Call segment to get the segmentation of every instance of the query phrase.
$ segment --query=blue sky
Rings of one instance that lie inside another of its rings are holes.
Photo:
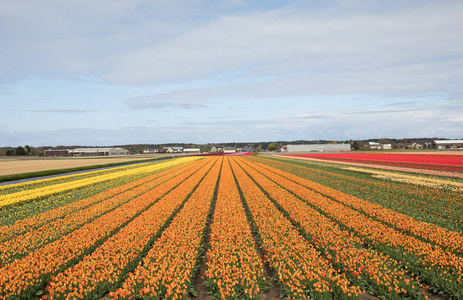
[[[0,146],[108,145],[181,142],[192,143],[313,139],[340,140],[389,137],[393,138],[420,137],[463,138],[463,1],[457,1],[181,1],[146,1],[106,0],[98,1],[2,0],[0,8]]]

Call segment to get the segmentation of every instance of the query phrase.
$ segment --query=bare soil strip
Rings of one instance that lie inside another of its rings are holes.
[[[39,159],[29,159],[7,160],[0,160],[0,176],[12,175],[19,174],[51,170],[66,169],[72,168],[115,163],[129,162],[131,161],[136,162],[141,160],[145,160],[158,158],[158,156],[124,156],[126,157],[108,158],[71,158]]]

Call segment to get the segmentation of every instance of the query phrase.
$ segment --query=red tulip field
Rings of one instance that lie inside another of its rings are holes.
[[[360,163],[379,165],[402,167],[414,168],[418,169],[437,170],[455,172],[463,172],[463,154],[454,155],[448,154],[425,154],[403,153],[399,154],[395,153],[325,153],[322,154],[318,153],[316,154],[294,154],[289,156],[300,157],[305,157],[309,158]]]
[[[460,178],[357,167],[296,159],[289,156],[224,156],[187,157],[120,167],[0,186],[0,299],[323,299],[463,299],[463,182]],[[359,155],[348,158],[359,161],[390,162],[409,166],[424,165],[450,167],[445,172],[461,172],[463,156],[447,155],[385,155],[374,156]],[[340,155],[323,155],[324,159],[348,159]]]

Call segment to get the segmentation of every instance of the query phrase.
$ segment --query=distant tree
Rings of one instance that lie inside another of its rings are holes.
[[[398,144],[397,143],[393,143],[395,144],[392,144],[392,148],[395,149],[399,148]]]
[[[408,148],[409,142],[406,138],[405,138],[401,140],[401,143],[405,146],[403,147]]]
[[[269,144],[268,149],[267,147],[268,151],[273,151],[277,148],[276,147],[274,143],[270,143],[272,144]]]
[[[380,144],[389,144],[392,143],[388,140],[390,139],[385,138],[381,139],[379,141]]]
[[[260,145],[256,148],[255,152],[261,152],[262,150],[262,146]]]
[[[25,144],[25,148],[24,146],[27,155],[30,155],[31,154],[31,150],[30,146],[26,145]]]
[[[22,156],[27,154],[25,149],[21,146],[18,146],[15,150],[15,155]]]
[[[360,143],[358,141],[354,141],[352,144],[352,148],[355,150],[359,150],[360,148]]]
[[[4,153],[8,156],[10,156],[14,155],[14,151],[11,149],[6,150],[6,153]]]

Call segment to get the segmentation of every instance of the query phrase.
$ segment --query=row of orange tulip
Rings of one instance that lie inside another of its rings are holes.
[[[85,209],[103,201],[115,197],[120,197],[124,193],[133,193],[129,190],[137,189],[139,195],[148,189],[143,185],[161,177],[165,180],[179,174],[184,171],[184,168],[191,167],[195,163],[191,162],[181,168],[176,168],[174,173],[167,169],[179,165],[184,162],[180,161],[176,165],[168,164],[162,164],[154,165],[151,172],[160,172],[149,176],[144,177],[135,181],[112,188],[110,187],[114,184],[111,180],[109,188],[93,196],[56,208],[28,218],[17,221],[14,225],[8,226],[0,226],[0,241],[6,241],[18,235],[34,230],[55,220],[69,217],[72,214],[80,210]],[[128,196],[123,196],[128,199],[133,198]]]
[[[180,211],[159,238],[154,243],[143,260],[133,272],[129,273],[121,288],[109,294],[112,299],[129,299],[133,297],[141,297],[153,299],[181,299],[187,297],[196,270],[198,266],[198,261],[204,241],[205,228],[207,221],[207,217],[211,209],[211,205],[221,166],[221,158],[216,163],[197,188]]]
[[[33,230],[28,231],[9,240],[0,243],[0,264],[6,264],[25,255],[30,251],[51,242],[64,235],[110,211],[118,207],[136,197],[152,189],[158,185],[183,172],[184,168],[179,168],[178,170],[172,171],[167,176],[159,177],[155,175],[151,176],[151,181],[145,181],[143,185],[125,191],[115,195],[102,201],[103,199],[96,197],[87,198],[90,200],[101,200],[99,201],[92,201],[91,205],[87,205],[89,201],[79,201],[77,203],[86,205],[86,207],[73,213],[69,214],[64,217],[49,222]],[[54,215],[55,211],[51,211],[45,216]],[[63,210],[58,211],[60,214]],[[75,204],[72,208],[76,208]],[[156,180],[153,177],[158,177]]]
[[[330,263],[309,243],[280,211],[276,208],[272,202],[242,169],[233,160],[232,167],[237,179],[254,222],[258,230],[262,246],[265,253],[265,258],[273,269],[280,282],[283,290],[289,299],[302,299],[313,297],[320,299],[332,299],[333,295],[338,299],[357,299],[362,292],[360,288],[350,283],[346,276],[336,271]]]
[[[241,200],[240,194],[235,182],[233,176],[229,163],[229,158],[226,156],[222,169],[217,197],[217,201],[211,226],[210,244],[210,248],[207,253],[207,264],[208,268],[206,272],[207,281],[206,285],[223,299],[253,299],[257,297],[265,283],[265,278],[263,274],[263,264],[257,252],[256,245],[251,233],[251,229],[246,216]]]
[[[0,211],[0,226],[10,226],[21,220],[30,218],[34,216],[59,207],[87,198],[91,197],[106,190],[135,181],[153,174],[159,168],[164,169],[174,167],[177,160],[168,160],[149,164],[150,168],[144,168],[144,172],[139,172],[134,169],[132,173],[107,181],[98,182],[71,190],[64,191],[61,193],[49,195],[41,198],[32,199],[31,201],[22,202],[18,205],[14,205]]]
[[[337,170],[331,165],[329,169],[321,164],[314,162],[305,162],[290,160],[271,159],[257,158],[253,157],[252,160],[257,161],[310,180],[357,197],[380,205],[422,221],[455,231],[463,232],[463,218],[461,218],[463,211],[463,203],[461,193],[449,190],[445,190],[422,186],[418,187],[395,182],[373,179],[366,179],[365,176],[358,176],[359,173],[353,172],[339,174]]]
[[[209,170],[213,163],[211,160],[210,163],[176,187],[114,235],[107,240],[90,255],[86,256],[77,264],[54,277],[47,288],[51,299],[65,299],[68,294],[76,293],[83,298],[93,298],[104,295],[98,295],[99,291],[103,291],[107,288],[111,288],[118,280],[126,268],[136,260],[150,240],[155,237],[159,230],[181,205]]]
[[[463,254],[463,237],[460,233],[436,226],[437,225],[415,220],[409,216],[404,215],[371,202],[346,194],[334,189],[282,171],[274,168],[270,168],[262,164],[256,164],[272,173],[278,174],[299,184],[331,198],[353,208],[390,225],[394,227],[419,237],[440,245],[458,254]]]
[[[316,207],[337,222],[341,224],[365,239],[368,244],[378,250],[402,262],[406,269],[410,268],[415,273],[419,274],[421,278],[439,290],[449,294],[457,298],[463,296],[463,257],[458,256],[451,252],[422,241],[412,236],[407,235],[366,216],[365,215],[338,202],[323,196],[286,178],[290,175],[282,176],[269,171],[258,168],[256,169],[275,181],[284,188],[290,191],[308,203]]]
[[[364,289],[368,289],[376,295],[390,299],[394,299],[398,294],[425,299],[419,282],[407,276],[398,262],[391,259],[385,255],[374,250],[361,247],[363,243],[362,239],[352,235],[347,231],[343,230],[335,223],[263,175],[255,164],[247,164],[242,160],[237,159],[240,165],[270,196],[306,234],[315,245],[338,270],[345,272],[350,281],[360,286]]]
[[[37,287],[41,285],[48,280],[49,276],[53,276],[78,260],[84,255],[90,253],[96,246],[111,236],[114,232],[155,203],[161,197],[207,164],[207,161],[201,161],[195,167],[168,181],[158,186],[152,190],[140,196],[76,230],[65,236],[32,252],[25,257],[21,259],[16,260],[0,269],[0,299],[12,299],[16,298],[20,295],[27,296],[36,291]]]

